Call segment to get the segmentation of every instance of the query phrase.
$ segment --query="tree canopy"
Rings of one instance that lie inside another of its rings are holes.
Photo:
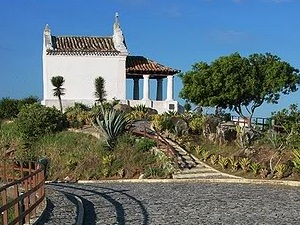
[[[245,118],[247,113],[251,118],[256,109],[265,102],[277,104],[281,94],[288,94],[297,90],[300,82],[300,77],[299,70],[293,67],[288,63],[282,60],[277,56],[269,53],[263,54],[253,54],[247,57],[242,57],[239,53],[235,53],[228,56],[221,56],[210,64],[203,62],[196,63],[192,66],[192,70],[180,75],[183,83],[183,88],[180,93],[180,97],[200,106],[207,107],[220,107],[224,109],[229,108]]]

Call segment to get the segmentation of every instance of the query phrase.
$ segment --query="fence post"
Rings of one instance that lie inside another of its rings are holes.
[[[7,190],[5,190],[7,189],[3,190],[1,194],[2,200],[2,204],[5,205],[7,204]],[[3,216],[3,225],[7,225],[8,223],[8,209],[6,209],[5,211],[4,209]]]
[[[20,213],[20,205],[18,201],[14,206],[14,215],[15,213],[14,217],[19,217]],[[13,198],[16,199],[19,197],[19,192],[17,183],[16,185],[15,183],[14,188]]]

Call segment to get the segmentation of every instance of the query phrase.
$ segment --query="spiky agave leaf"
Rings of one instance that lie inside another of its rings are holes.
[[[106,142],[109,148],[112,148],[114,145],[118,136],[122,133],[124,132],[127,122],[126,117],[125,119],[125,114],[117,110],[113,109],[107,109],[101,108],[102,113],[102,117],[101,120],[99,115],[96,119],[96,126],[95,126],[97,130],[106,139]]]

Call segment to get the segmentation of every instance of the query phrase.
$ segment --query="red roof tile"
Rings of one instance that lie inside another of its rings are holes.
[[[65,55],[76,55],[97,54],[97,55],[102,54],[116,55],[120,52],[116,50],[114,46],[112,37],[97,37],[77,36],[52,36],[52,45],[53,49],[51,49],[47,50],[47,54],[52,55],[56,55],[60,54]]]
[[[140,74],[140,75],[144,74],[148,74],[167,75],[172,75],[180,72],[180,70],[170,68],[162,65],[152,60],[146,58],[142,56],[127,56],[126,61],[126,70],[127,74]]]

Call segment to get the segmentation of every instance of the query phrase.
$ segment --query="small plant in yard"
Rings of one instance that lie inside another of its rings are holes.
[[[214,154],[210,156],[210,161],[212,165],[216,165],[218,162],[218,156]]]
[[[121,178],[123,178],[125,174],[125,172],[124,168],[120,168],[117,172],[118,176]]]
[[[268,170],[265,168],[261,168],[259,171],[260,177],[262,178],[266,178],[268,174]]]
[[[201,155],[202,151],[204,151],[203,147],[199,146],[196,146],[195,148],[195,152],[197,155]]]
[[[280,180],[284,175],[284,174],[287,170],[287,166],[284,164],[279,164],[277,165],[276,165],[274,170],[275,170],[276,177],[277,176]]]
[[[294,159],[293,157],[292,162],[293,164],[295,169],[299,171],[300,171],[300,150],[294,150],[293,153]]]
[[[233,172],[234,171],[238,170],[239,165],[239,161],[233,156],[228,158],[229,164]]]
[[[144,152],[148,151],[157,144],[156,143],[154,140],[147,138],[139,138],[137,139],[136,140],[136,146],[138,150]]]
[[[254,175],[257,175],[261,167],[259,163],[254,162],[250,164],[250,169],[253,171]]]
[[[106,166],[110,166],[112,163],[114,159],[114,156],[111,154],[107,154],[109,155],[104,155],[102,158],[102,164]]]
[[[226,157],[224,157],[220,155],[218,161],[219,165],[223,168],[221,169],[226,169],[226,168],[228,164],[228,158]]]
[[[247,172],[248,170],[249,172],[249,167],[251,163],[251,160],[248,158],[243,158],[239,160],[239,163],[242,169],[243,170]]]
[[[108,177],[109,175],[109,169],[106,167],[101,170],[103,171],[101,171],[104,177]]]
[[[204,162],[208,161],[207,160],[210,156],[211,155],[209,151],[208,151],[205,150],[201,152],[201,156]]]

